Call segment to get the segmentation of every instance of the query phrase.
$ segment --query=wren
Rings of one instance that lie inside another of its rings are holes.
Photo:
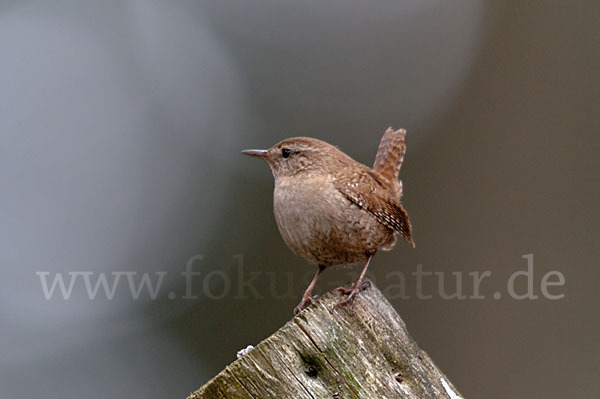
[[[267,150],[244,150],[244,154],[264,159],[270,167],[274,177],[274,213],[278,228],[287,246],[295,253],[318,267],[316,274],[306,290],[300,303],[294,310],[295,314],[313,302],[312,291],[320,275],[326,268],[364,261],[362,272],[351,289],[337,288],[348,297],[337,305],[353,302],[360,290],[362,281],[372,258],[379,249],[389,250],[395,245],[397,233],[414,248],[411,226],[407,212],[400,203],[403,192],[402,184],[397,178],[406,150],[406,133],[405,129],[393,130],[390,126],[382,136],[372,169],[354,160],[336,147],[318,139],[302,137],[284,139]]]

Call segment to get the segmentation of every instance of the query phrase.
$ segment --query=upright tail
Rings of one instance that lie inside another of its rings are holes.
[[[389,127],[384,134],[380,142],[374,163],[373,169],[392,182],[396,181],[406,152],[406,146],[405,141],[406,133],[406,129],[393,130],[393,128]]]
[[[394,225],[393,229],[401,234],[404,239],[413,247],[416,246],[412,237],[412,227],[408,215],[406,211],[399,202],[402,196],[402,184],[398,179],[398,174],[403,162],[404,156],[406,152],[406,145],[405,141],[406,135],[406,129],[401,129],[395,130],[390,126],[384,134],[380,142],[374,163],[373,169],[389,181],[394,189],[398,203],[393,206],[394,211],[390,212],[395,216],[390,219]]]

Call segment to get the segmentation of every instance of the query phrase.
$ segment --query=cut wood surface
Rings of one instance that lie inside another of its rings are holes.
[[[190,395],[188,399],[235,398],[251,399],[266,398],[290,399],[343,398],[408,398],[412,399],[439,398],[458,399],[462,397],[424,351],[420,349],[407,332],[404,322],[381,293],[372,285],[359,295],[353,306],[334,307],[343,297],[335,292],[329,292],[239,359],[228,366],[214,378]]]

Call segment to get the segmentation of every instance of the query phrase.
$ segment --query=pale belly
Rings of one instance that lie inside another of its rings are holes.
[[[353,204],[334,188],[330,180],[321,178],[320,181],[310,181],[300,185],[287,185],[276,181],[274,193],[274,213],[279,230],[285,242],[292,251],[314,264],[328,266],[347,264],[362,261],[383,246],[392,244],[395,240],[393,232],[378,222],[372,215]]]

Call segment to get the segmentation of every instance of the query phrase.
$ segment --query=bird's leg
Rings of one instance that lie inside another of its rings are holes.
[[[352,304],[356,298],[357,294],[362,290],[367,288],[369,283],[362,281],[364,278],[371,260],[374,254],[368,255],[368,257],[364,267],[359,277],[354,284],[350,290],[344,287],[340,287],[335,290],[338,291],[345,295],[349,296],[334,306],[337,307],[347,304]]]
[[[312,291],[321,273],[325,270],[325,266],[319,264],[319,268],[305,292],[301,301],[298,305],[294,310],[294,315],[296,315],[302,310],[309,305],[314,303],[312,295]]]

